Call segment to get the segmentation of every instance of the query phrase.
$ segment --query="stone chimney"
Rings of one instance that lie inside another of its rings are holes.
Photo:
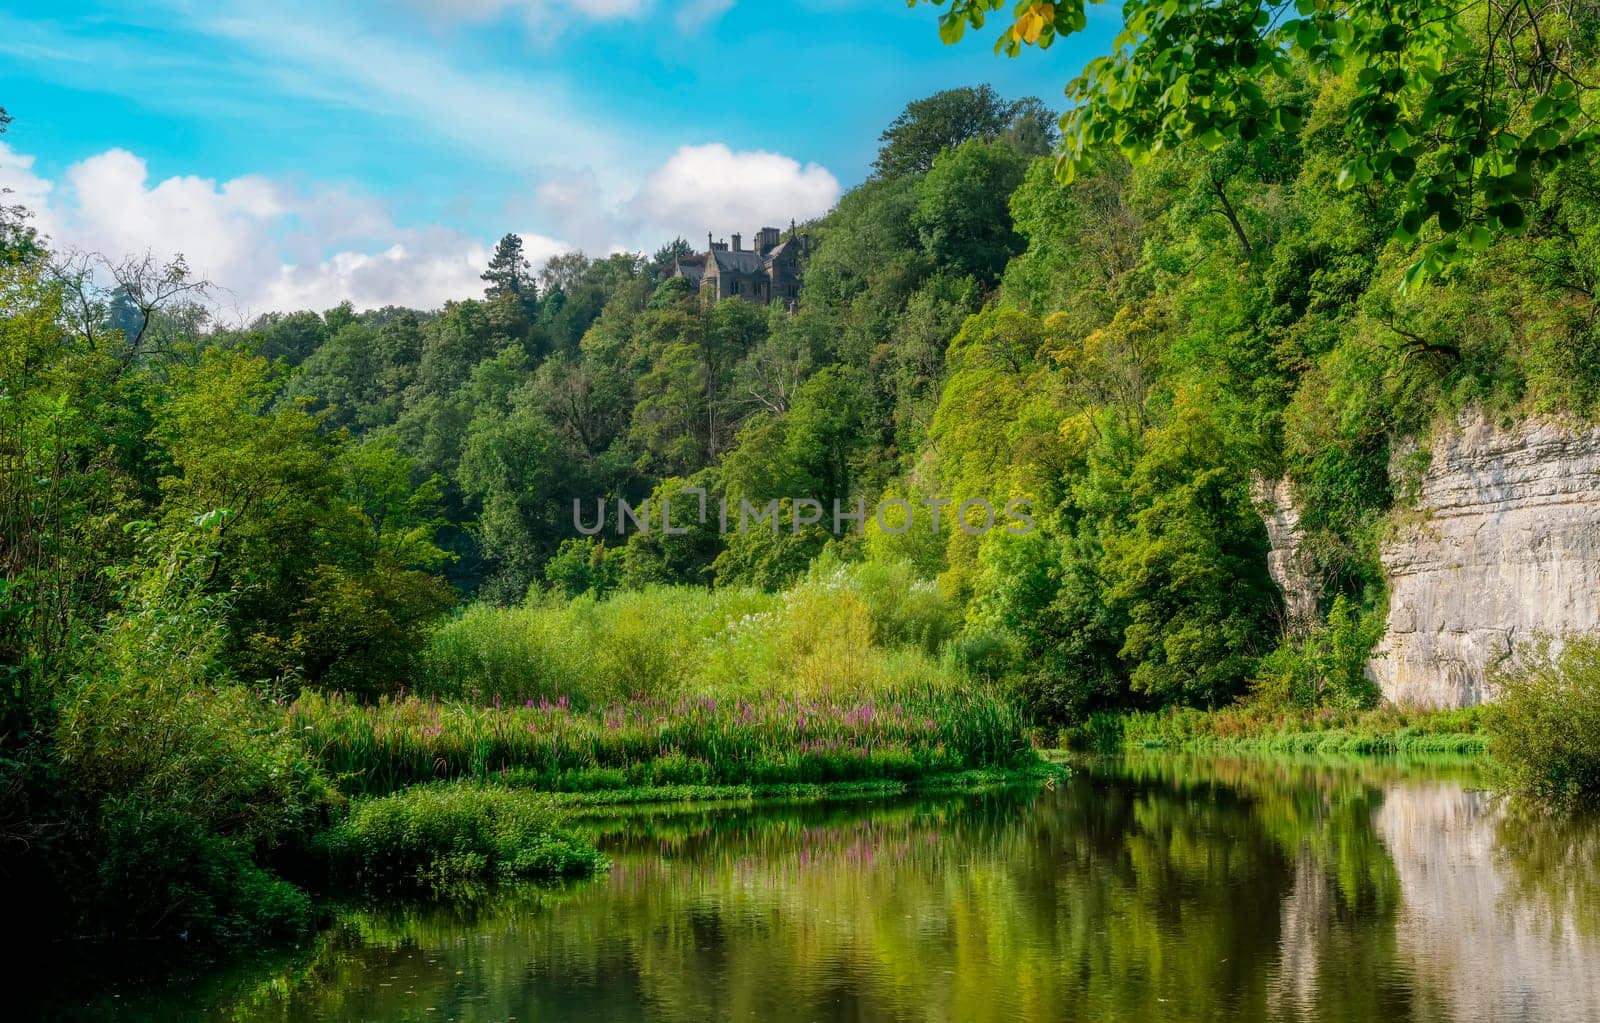
[[[764,256],[779,244],[781,234],[777,228],[763,226],[756,235],[756,250],[760,255]]]
[[[742,237],[740,233],[734,233],[732,236],[732,250],[736,252],[741,251],[741,241]]]

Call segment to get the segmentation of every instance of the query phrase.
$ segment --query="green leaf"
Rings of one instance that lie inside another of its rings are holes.
[[[1402,289],[1408,289],[1414,286],[1432,273],[1426,256],[1420,257],[1409,266],[1404,275]]]
[[[1413,207],[1406,210],[1401,219],[1400,230],[1405,241],[1413,241],[1419,233],[1424,219],[1422,211]]]
[[[1526,223],[1526,215],[1520,204],[1513,202],[1504,202],[1492,208],[1491,213],[1506,229],[1514,231],[1522,229]]]

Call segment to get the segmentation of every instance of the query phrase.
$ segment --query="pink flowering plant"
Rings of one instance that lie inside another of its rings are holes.
[[[649,697],[582,710],[563,697],[480,704],[411,697],[387,698],[369,706],[342,696],[306,693],[290,707],[291,721],[312,755],[350,792],[383,793],[423,781],[456,778],[505,781],[558,791],[686,784],[760,784],[918,778],[949,772],[1021,766],[1034,761],[1021,716],[1006,702],[988,692],[932,690],[878,696],[765,694],[752,698],[719,699],[707,696]]]

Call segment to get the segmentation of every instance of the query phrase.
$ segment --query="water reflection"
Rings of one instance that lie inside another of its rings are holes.
[[[1471,775],[1386,766],[1160,756],[1096,767],[1050,789],[870,805],[638,815],[597,829],[616,866],[606,878],[565,889],[512,892],[479,907],[349,911],[303,955],[121,1009],[105,1000],[88,1007],[96,1017],[264,1020],[1235,1020],[1600,1020],[1600,837],[1591,822],[1516,815],[1477,789]]]
[[[1565,825],[1552,830],[1548,817],[1538,822],[1546,834],[1536,836],[1521,829],[1535,823],[1525,814],[1509,815],[1484,794],[1448,785],[1419,785],[1408,788],[1403,798],[1388,798],[1375,817],[1375,827],[1394,857],[1403,903],[1397,929],[1399,958],[1417,975],[1449,978],[1449,984],[1428,992],[1430,1012],[1442,1005],[1449,1019],[1600,1020],[1600,960],[1592,924],[1596,897],[1592,873],[1586,880],[1559,872],[1582,855],[1593,871],[1594,829]],[[1552,853],[1554,861],[1540,864],[1532,857]]]

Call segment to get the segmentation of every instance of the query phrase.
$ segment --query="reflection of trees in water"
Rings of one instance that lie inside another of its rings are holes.
[[[1256,883],[1274,894],[1255,908],[1238,907],[1239,922],[1271,935],[1270,944],[1259,947],[1250,982],[1262,985],[1263,1005],[1250,1007],[1248,1014],[1257,1018],[1402,1019],[1407,979],[1388,968],[1395,952],[1392,923],[1399,898],[1393,864],[1372,826],[1373,812],[1382,803],[1384,771],[1356,770],[1324,759],[1236,758],[1162,755],[1130,758],[1120,768],[1125,776],[1163,787],[1175,804],[1229,800],[1244,807],[1238,816],[1272,851],[1274,869],[1260,871]],[[1230,909],[1237,888],[1224,879],[1215,889]]]
[[[1519,799],[1505,800],[1495,825],[1496,863],[1509,874],[1508,897],[1527,907],[1558,936],[1573,927],[1582,938],[1600,942],[1600,813],[1592,809],[1553,809]]]
[[[710,814],[639,814],[601,839],[616,862],[609,877],[553,893],[535,893],[466,913],[443,908],[346,913],[295,969],[269,978],[233,1008],[238,1019],[380,1018],[535,1019],[1015,1019],[1450,1018],[1457,976],[1431,975],[1401,945],[1406,867],[1397,868],[1375,824],[1406,805],[1405,791],[1380,775],[1267,760],[1199,761],[1167,756],[1073,777],[1056,791],[925,799],[872,807],[824,805]],[[1536,877],[1576,866],[1570,849],[1525,856]],[[1533,840],[1557,850],[1555,834]]]

